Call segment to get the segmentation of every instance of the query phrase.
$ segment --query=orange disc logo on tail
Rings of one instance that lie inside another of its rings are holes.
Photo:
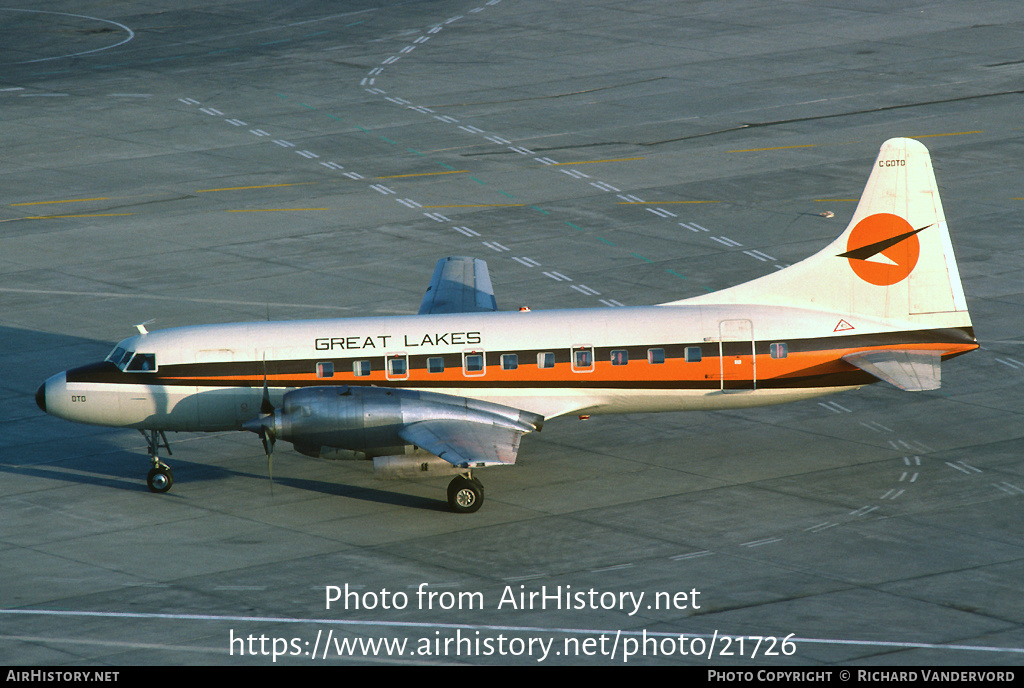
[[[920,245],[917,234],[928,227],[915,229],[904,219],[894,214],[877,213],[861,220],[853,229],[847,243],[847,252],[839,255],[847,259],[854,272],[863,280],[876,286],[886,286],[898,283],[909,276],[917,264],[920,252]]]

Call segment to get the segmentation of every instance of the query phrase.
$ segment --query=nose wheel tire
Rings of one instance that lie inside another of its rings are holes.
[[[173,484],[173,474],[169,468],[162,467],[158,467],[150,470],[147,476],[147,484],[150,491],[157,493],[164,493],[168,491]]]
[[[480,509],[484,500],[484,488],[478,479],[458,476],[451,481],[448,487],[448,500],[451,510],[456,513],[473,513]]]

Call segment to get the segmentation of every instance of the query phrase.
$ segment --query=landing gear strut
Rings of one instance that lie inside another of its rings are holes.
[[[167,450],[168,454],[172,454],[168,441],[163,431],[151,430],[147,432],[140,429],[140,431],[147,440],[152,467],[147,476],[147,484],[150,491],[157,493],[166,493],[173,484],[173,474],[169,466],[160,460],[158,451],[161,446]]]
[[[468,473],[454,478],[448,486],[448,502],[451,510],[457,513],[474,513],[482,506],[484,499],[484,489],[481,482]]]

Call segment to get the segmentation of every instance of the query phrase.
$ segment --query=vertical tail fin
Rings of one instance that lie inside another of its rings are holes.
[[[744,303],[802,307],[911,323],[926,327],[970,327],[970,319],[928,151],[924,145],[912,139],[896,138],[883,143],[855,212],[846,230],[831,244],[818,253],[779,272],[724,290],[684,301],[688,303],[719,304]]]

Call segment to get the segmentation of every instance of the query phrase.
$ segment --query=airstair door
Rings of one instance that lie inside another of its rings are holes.
[[[742,392],[756,389],[756,364],[752,321],[745,319],[721,320],[719,324],[720,334],[720,373],[723,392]]]

